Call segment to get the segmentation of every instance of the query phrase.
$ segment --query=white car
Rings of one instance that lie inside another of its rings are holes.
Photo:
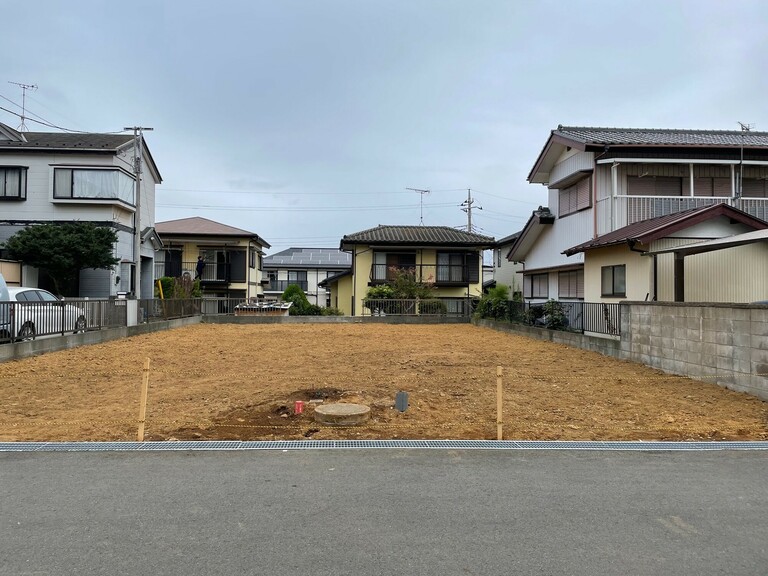
[[[50,335],[82,332],[86,330],[87,322],[84,310],[73,304],[64,302],[48,291],[37,288],[13,287],[7,287],[8,296],[6,302],[0,302],[0,340],[18,341],[35,339],[39,335]]]

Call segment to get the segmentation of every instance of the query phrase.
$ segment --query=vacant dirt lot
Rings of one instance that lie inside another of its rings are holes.
[[[429,326],[354,324],[300,325],[199,325],[0,364],[0,441],[135,440],[144,361],[150,359],[146,440],[181,439],[411,438],[496,439],[496,366],[503,366],[504,439],[633,440],[768,439],[768,403],[707,383],[667,375],[639,365],[617,361],[601,355],[467,325],[435,325]],[[312,413],[317,401],[359,402],[372,407],[372,421],[361,427],[335,428],[315,424]],[[404,413],[393,408],[396,392],[407,391],[410,405]],[[296,399],[307,403],[303,414],[293,414]]]

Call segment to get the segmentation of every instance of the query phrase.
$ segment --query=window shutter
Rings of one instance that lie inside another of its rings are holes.
[[[475,283],[479,282],[479,254],[475,252],[466,254],[467,277],[469,283]]]
[[[577,203],[576,210],[587,208],[591,205],[590,199],[591,183],[591,177],[583,180],[578,183],[577,187]]]

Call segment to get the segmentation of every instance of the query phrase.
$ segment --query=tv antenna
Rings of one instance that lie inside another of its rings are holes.
[[[27,84],[9,81],[9,83],[19,86],[22,90],[22,107],[21,122],[18,128],[18,130],[22,132],[28,129],[25,123],[25,99],[27,90],[36,90],[39,86],[32,84]]]
[[[406,188],[406,190],[414,191],[420,194],[420,225],[424,226],[423,219],[423,198],[425,194],[429,194],[430,190],[426,189]]]
[[[471,196],[471,189],[468,188],[467,191],[468,195],[466,200],[460,205],[461,210],[467,213],[468,220],[467,221],[467,232],[471,233],[473,232],[472,217],[472,211],[475,200]],[[482,210],[482,206],[477,206],[477,210]]]
[[[745,133],[750,131],[754,126],[754,124],[743,123],[739,121],[738,123],[741,129],[741,135],[740,158],[739,166],[738,183],[738,188],[737,192],[740,199],[743,193],[743,169],[744,149],[744,145]]]

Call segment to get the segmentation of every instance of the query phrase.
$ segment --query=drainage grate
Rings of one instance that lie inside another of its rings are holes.
[[[482,440],[288,440],[284,441],[201,441],[129,442],[0,442],[0,452],[76,452],[99,451],[190,451],[277,450],[336,449],[376,449],[380,448],[411,449],[471,449],[494,450],[592,450],[615,451],[702,451],[725,450],[768,450],[768,441],[740,442],[693,442],[633,441],[629,442],[595,441],[556,441],[512,440],[504,441]]]

